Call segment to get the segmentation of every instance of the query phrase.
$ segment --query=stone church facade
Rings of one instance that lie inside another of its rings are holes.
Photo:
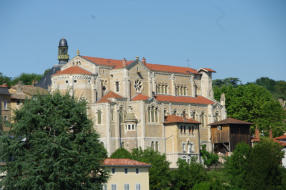
[[[141,147],[142,149],[151,148],[162,153],[166,153],[167,158],[171,163],[171,167],[176,167],[176,162],[178,158],[189,160],[194,156],[199,157],[199,149],[202,144],[206,144],[209,151],[212,150],[210,127],[208,124],[226,118],[226,114],[224,101],[218,102],[213,98],[212,81],[212,75],[215,71],[208,68],[204,68],[197,70],[191,68],[165,65],[161,65],[148,63],[146,59],[137,57],[133,60],[129,60],[124,59],[120,60],[83,56],[78,53],[72,60],[67,60],[56,73],[52,75],[51,82],[50,91],[60,91],[62,94],[67,92],[78,98],[84,98],[88,104],[88,114],[109,155],[117,149],[123,147],[129,150]]]

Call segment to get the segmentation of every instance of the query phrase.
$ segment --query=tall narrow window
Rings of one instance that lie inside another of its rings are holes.
[[[98,124],[101,124],[101,111],[99,109],[97,113]]]
[[[142,190],[140,188],[140,184],[136,184],[136,190]]]
[[[188,88],[184,87],[184,95],[187,95],[187,89]]]
[[[151,108],[149,106],[148,111],[148,122],[151,122]]]
[[[124,170],[126,175],[128,173],[128,169],[126,168]]]
[[[192,153],[192,149],[193,145],[190,143],[188,143],[188,153]]]
[[[124,184],[124,190],[129,190],[129,184]]]
[[[151,122],[152,122],[156,121],[154,119],[154,108],[152,106],[151,111]]]
[[[112,184],[111,187],[112,190],[116,190],[116,184]]]
[[[154,110],[155,114],[155,122],[158,122],[158,109],[157,108]]]
[[[3,104],[4,102],[4,110],[7,110],[8,108],[7,100],[4,100]]]
[[[202,126],[205,126],[205,119],[204,112],[202,112],[200,117],[200,121]]]
[[[186,151],[185,147],[186,149],[185,144],[184,142],[182,145],[182,150],[184,154]]]
[[[119,90],[119,81],[117,81],[115,82],[116,88],[116,92],[119,92],[120,88]]]
[[[158,151],[159,147],[158,148],[159,144],[158,146],[158,141],[156,141],[155,146],[155,151]]]
[[[154,141],[152,141],[151,144],[151,149],[154,150]]]

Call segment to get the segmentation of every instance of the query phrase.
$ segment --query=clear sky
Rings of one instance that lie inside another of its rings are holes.
[[[136,56],[145,57],[149,63],[184,66],[188,66],[197,69],[203,67],[208,67],[217,71],[213,78],[239,77],[244,83],[254,81],[258,78],[264,76],[279,80],[286,80],[286,0],[280,0],[134,0],[65,0],[5,0],[0,0],[0,72],[6,75],[14,77],[24,72],[29,73],[43,73],[45,69],[52,67],[57,61],[57,51],[58,41],[63,37],[68,40],[70,57],[76,56],[76,49],[80,50],[81,55],[119,59],[125,58],[134,60]]]

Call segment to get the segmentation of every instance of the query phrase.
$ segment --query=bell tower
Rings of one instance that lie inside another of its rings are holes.
[[[63,38],[59,41],[58,52],[58,56],[59,64],[66,64],[68,62],[69,58],[68,51],[68,47],[67,40]]]

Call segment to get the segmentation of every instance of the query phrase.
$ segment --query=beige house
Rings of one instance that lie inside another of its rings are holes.
[[[109,155],[117,149],[123,147],[129,150],[139,147],[145,149],[149,147],[162,153],[166,154],[168,160],[172,163],[172,167],[176,167],[176,162],[179,157],[190,161],[192,156],[199,157],[199,146],[206,143],[208,150],[212,150],[210,127],[207,124],[226,118],[226,114],[223,97],[221,103],[214,100],[212,86],[212,75],[215,71],[208,68],[204,68],[197,70],[186,67],[152,64],[147,62],[145,58],[127,61],[126,59],[118,60],[85,56],[81,56],[78,51],[78,55],[73,58],[62,65],[60,70],[53,74],[51,80],[51,85],[49,88],[52,92],[59,91],[62,93],[68,93],[78,98],[85,99],[88,103],[88,113],[94,124],[94,128],[100,135],[100,139],[103,143]],[[171,124],[166,121],[171,118],[175,119]],[[187,131],[186,134],[181,132],[181,127]]]
[[[149,169],[151,165],[146,163],[128,159],[116,159],[108,158],[104,160],[104,165],[110,172],[110,178],[109,178],[107,183],[103,185],[103,190],[148,190],[149,188]]]

